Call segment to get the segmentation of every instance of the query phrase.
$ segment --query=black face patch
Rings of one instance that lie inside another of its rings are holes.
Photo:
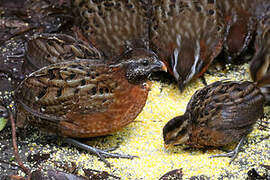
[[[126,77],[130,83],[135,84],[139,84],[146,81],[147,78],[150,73],[148,68],[143,66],[143,65],[136,62],[135,62],[133,63],[132,63],[128,66],[126,74]]]

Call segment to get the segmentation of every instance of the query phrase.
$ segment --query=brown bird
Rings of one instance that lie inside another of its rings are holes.
[[[264,110],[263,108],[265,99],[259,88],[260,84],[256,84],[251,82],[218,81],[197,91],[192,97],[188,104],[184,115],[176,117],[168,122],[163,129],[163,135],[165,146],[174,145],[185,144],[192,147],[205,147],[209,146],[218,147],[241,141],[234,151],[221,155],[214,155],[217,156],[225,156],[232,157],[232,161],[236,156],[245,136],[252,131],[253,125],[256,123],[257,119],[262,117]]]
[[[255,81],[261,81],[266,76],[270,76],[270,13],[269,16],[265,16],[260,22],[257,29],[257,34],[256,38],[255,45],[256,52],[250,64],[250,74],[254,82]],[[268,85],[264,85],[266,86],[261,87],[261,89],[264,93],[266,98],[267,103],[269,103],[270,101],[270,94],[269,90],[270,86]]]
[[[88,42],[80,41],[66,35],[40,35],[29,41],[26,53],[27,62],[33,66],[32,71],[36,71],[25,80],[17,90],[18,100],[18,106],[20,119],[19,123],[23,124],[23,119],[29,116],[28,121],[33,124],[39,125],[60,135],[66,137],[89,137],[105,135],[115,132],[124,126],[133,121],[144,106],[148,92],[148,85],[144,84],[151,72],[167,69],[162,62],[158,60],[156,55],[148,49],[148,31],[146,17],[147,8],[143,1],[125,2],[127,1],[95,1],[77,0],[73,2],[73,7],[79,30],[76,29],[76,34],[79,38]],[[19,89],[33,86],[39,83],[40,79],[36,77],[38,73],[45,74],[49,80],[44,83],[37,92],[32,91],[26,92],[20,92]],[[95,151],[94,153],[109,157],[108,153],[103,151]],[[40,117],[41,121],[31,118],[31,114]],[[51,85],[49,81],[53,81],[58,84]],[[120,156],[115,154],[110,156],[118,157]],[[73,60],[78,58],[86,60]],[[39,99],[33,103],[33,99]],[[41,71],[37,69],[44,67]],[[53,100],[56,95],[56,101]],[[77,146],[81,145],[76,142]]]
[[[25,59],[24,61],[23,68],[24,74],[29,74],[46,66],[53,64],[76,59],[98,59],[102,60],[102,56],[100,52],[90,44],[83,41],[77,40],[71,36],[63,34],[48,34],[45,33],[41,34],[36,34],[29,39],[26,45]]]
[[[119,63],[108,64],[99,60],[85,59],[62,62],[46,66],[34,72],[21,83],[15,92],[17,102],[17,119],[18,125],[22,127],[25,121],[54,133],[62,137],[73,137],[80,138],[102,136],[114,133],[133,121],[141,111],[145,104],[150,86],[147,83],[147,79],[151,73],[155,71],[166,70],[165,64],[159,61],[154,53],[141,49],[136,49],[136,51],[127,52],[127,56],[123,56]],[[119,157],[132,158],[132,156],[121,156],[118,154],[112,154],[83,145],[77,141],[69,139],[69,143],[75,144],[80,147],[91,151],[97,154],[103,161],[105,157]]]
[[[118,57],[128,50],[136,48],[142,48],[149,49],[149,27],[148,29],[149,20],[148,16],[149,10],[149,2],[144,0],[131,1],[121,0],[100,1],[88,0],[73,0],[73,7],[74,13],[76,17],[76,22],[77,26],[81,29],[82,33],[86,38],[90,42],[99,50],[103,52],[106,60],[119,60]]]
[[[251,42],[254,37],[256,29],[256,25],[261,16],[266,12],[269,6],[269,1],[265,0],[221,0],[217,1],[216,0],[218,9],[221,11],[224,19],[226,31],[225,36],[224,45],[224,51],[227,57],[225,58],[227,62],[234,63],[239,63],[248,57],[248,60],[250,60],[249,55],[247,49],[252,46]]]
[[[181,91],[189,81],[202,75],[207,69],[210,64],[221,50],[224,37],[223,19],[216,7],[216,2],[204,0],[200,1],[174,0],[176,1],[164,0],[156,0],[152,1],[153,9],[151,20],[150,43],[151,47],[168,66],[169,71],[175,78]]]
[[[269,73],[270,53],[270,18],[268,19],[264,19],[259,23],[259,26],[257,30],[256,43],[256,52],[250,64],[250,73],[253,80],[256,81],[260,80],[262,77],[268,73]],[[268,24],[267,25],[267,20],[268,20]]]

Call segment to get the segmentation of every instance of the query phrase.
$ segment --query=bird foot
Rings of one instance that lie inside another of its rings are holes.
[[[222,157],[228,157],[232,159],[230,161],[229,164],[233,163],[232,162],[237,156],[239,152],[235,150],[234,150],[232,151],[231,151],[227,153],[214,155],[213,155],[208,158]]]
[[[110,167],[110,163],[104,158],[119,158],[132,159],[137,157],[139,156],[134,156],[123,154],[115,153],[111,153],[108,151],[112,151],[116,149],[117,148],[106,149],[108,150],[103,150],[96,148],[93,147],[82,143],[76,140],[69,138],[64,138],[63,141],[69,144],[71,144],[84,150],[89,151],[95,154],[109,167]]]
[[[238,154],[240,150],[240,148],[243,144],[244,140],[245,142],[245,137],[243,137],[238,144],[234,150],[227,153],[214,155],[213,155],[208,158],[223,157],[227,157],[231,158],[230,162],[228,163],[230,164],[234,161]]]

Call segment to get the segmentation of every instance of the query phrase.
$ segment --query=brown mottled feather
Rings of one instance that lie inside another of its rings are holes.
[[[250,64],[250,73],[253,80],[256,81],[260,80],[265,75],[269,73],[270,61],[270,17],[268,18],[263,20],[259,23],[257,31],[256,42],[256,52]],[[268,23],[266,22],[269,21]]]
[[[27,117],[27,115],[32,114],[40,118],[40,120],[28,118],[31,123],[43,126],[47,125],[46,129],[62,136],[81,137],[87,137],[105,135],[116,131],[134,120],[145,104],[148,92],[148,89],[139,84],[139,85],[130,84],[126,78],[124,68],[120,66],[112,66],[104,64],[100,61],[78,60],[60,63],[46,67],[33,73],[26,79],[22,83],[16,91],[16,97],[18,98],[20,110],[18,114],[21,118],[25,112]]]
[[[135,1],[127,0],[111,0],[107,1],[103,0],[98,1],[90,0],[75,0],[73,4],[74,4],[75,14],[77,14],[78,18],[77,22],[83,33],[95,47],[104,52],[105,56],[110,59],[115,59],[124,52],[134,46],[138,48],[143,48],[148,47],[148,24],[149,22],[147,17],[148,11],[148,1],[140,0]]]
[[[225,51],[228,56],[230,62],[235,62],[239,61],[238,57],[247,49],[254,35],[256,27],[256,21],[255,17],[254,10],[257,5],[256,1],[257,2],[262,0],[228,0],[224,1],[217,1],[217,6],[221,11],[223,15],[226,26],[226,32],[224,44]]]
[[[215,6],[215,1],[212,2],[203,0],[204,1],[196,1],[178,0],[174,1],[166,0],[155,0],[153,3],[153,14],[151,22],[151,28],[150,35],[151,47],[161,58],[164,61],[170,66],[170,70],[180,85],[189,82],[193,77],[197,77],[203,73],[216,55],[220,52],[224,36],[223,35],[224,31],[222,19],[218,11]],[[197,56],[199,59],[196,65]]]
[[[270,99],[270,88],[269,84],[270,77],[269,79],[270,73],[270,12],[269,15],[267,15],[263,18],[262,19],[258,25],[257,31],[256,42],[255,40],[256,48],[256,52],[250,64],[250,74],[254,82],[255,80],[261,88],[261,90],[265,96],[267,102],[269,105]]]
[[[254,83],[250,82],[218,81],[197,91],[192,97],[183,116],[176,117],[167,123],[163,130],[165,143],[170,144],[185,144],[196,147],[211,146],[223,146],[234,142],[238,142],[241,138],[251,132],[254,124],[256,123],[257,119],[263,116],[264,97],[259,88]]]
[[[202,146],[222,146],[230,143],[239,141],[242,137],[250,132],[257,119],[263,116],[263,109],[264,97],[258,88],[252,82],[221,82],[219,81],[208,86],[196,92],[192,97],[187,107],[187,112],[191,114],[191,121],[192,127],[191,138],[190,142]]]
[[[32,72],[48,65],[70,60],[79,59],[102,59],[101,54],[98,50],[85,42],[77,40],[72,37],[68,35],[60,34],[40,34],[32,37],[27,43],[26,54],[25,53],[26,58],[24,64],[25,73],[28,74]]]

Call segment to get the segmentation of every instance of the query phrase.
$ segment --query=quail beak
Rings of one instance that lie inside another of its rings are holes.
[[[164,147],[166,150],[170,147],[174,145],[172,144],[164,144]]]
[[[155,63],[154,67],[153,65],[153,70],[156,71],[163,71],[167,72],[167,68],[165,64],[161,61],[157,61],[159,62]]]
[[[167,72],[167,68],[165,64],[163,63],[161,64],[163,64],[161,69],[162,71]]]

